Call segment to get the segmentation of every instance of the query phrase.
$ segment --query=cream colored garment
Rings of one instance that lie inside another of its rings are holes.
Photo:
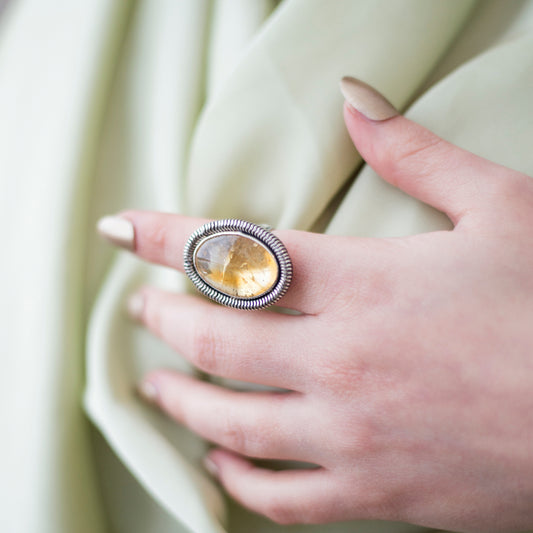
[[[207,446],[195,436],[141,405],[132,390],[144,370],[162,365],[191,370],[178,355],[124,318],[124,297],[141,282],[184,291],[182,276],[168,270],[144,265],[124,252],[116,253],[96,238],[93,228],[97,217],[129,206],[213,217],[239,217],[287,228],[323,228],[334,234],[381,236],[402,235],[448,227],[447,218],[387,185],[361,162],[344,129],[338,80],[345,73],[362,78],[384,92],[394,104],[413,118],[453,142],[493,160],[533,174],[531,143],[533,127],[533,3],[520,1],[474,2],[459,0],[286,0],[278,6],[267,0],[111,0],[71,1],[12,0],[0,19],[0,176],[4,295],[2,310],[1,464],[0,531],[19,533],[115,532],[144,533],[276,532],[285,530],[226,501],[198,464]],[[290,527],[291,531],[365,532],[420,531],[409,524],[351,523],[316,527]],[[80,407],[84,382],[86,410],[97,428],[92,430]]]

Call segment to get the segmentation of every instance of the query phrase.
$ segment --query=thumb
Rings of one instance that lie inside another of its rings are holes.
[[[362,81],[345,76],[340,83],[342,92],[346,100],[344,116],[348,130],[357,149],[370,166],[385,180],[409,194],[447,214],[455,225],[466,212],[478,207],[488,198],[491,189],[509,170],[460,148],[442,139],[423,127],[401,116],[388,100],[374,89]]]

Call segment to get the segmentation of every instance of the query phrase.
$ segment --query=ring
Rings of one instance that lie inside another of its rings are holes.
[[[197,229],[189,238],[184,249],[184,270],[199,291],[209,298],[223,305],[240,309],[263,309],[275,303],[286,293],[292,278],[292,264],[284,244],[266,228],[246,221],[235,219],[226,219],[209,222]]]

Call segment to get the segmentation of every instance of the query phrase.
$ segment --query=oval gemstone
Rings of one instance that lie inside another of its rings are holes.
[[[276,283],[279,275],[279,267],[276,259],[272,252],[258,240],[241,234],[229,233],[212,235],[199,243],[195,253],[194,262],[196,270],[202,279],[210,286],[228,295],[240,298],[256,298],[270,291]]]

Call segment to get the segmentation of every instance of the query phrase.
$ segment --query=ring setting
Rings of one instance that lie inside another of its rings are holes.
[[[200,227],[189,237],[184,250],[184,264],[185,272],[199,291],[209,298],[223,305],[240,309],[263,309],[275,303],[286,293],[292,278],[292,264],[284,244],[265,227],[237,219],[225,219],[210,222]]]

